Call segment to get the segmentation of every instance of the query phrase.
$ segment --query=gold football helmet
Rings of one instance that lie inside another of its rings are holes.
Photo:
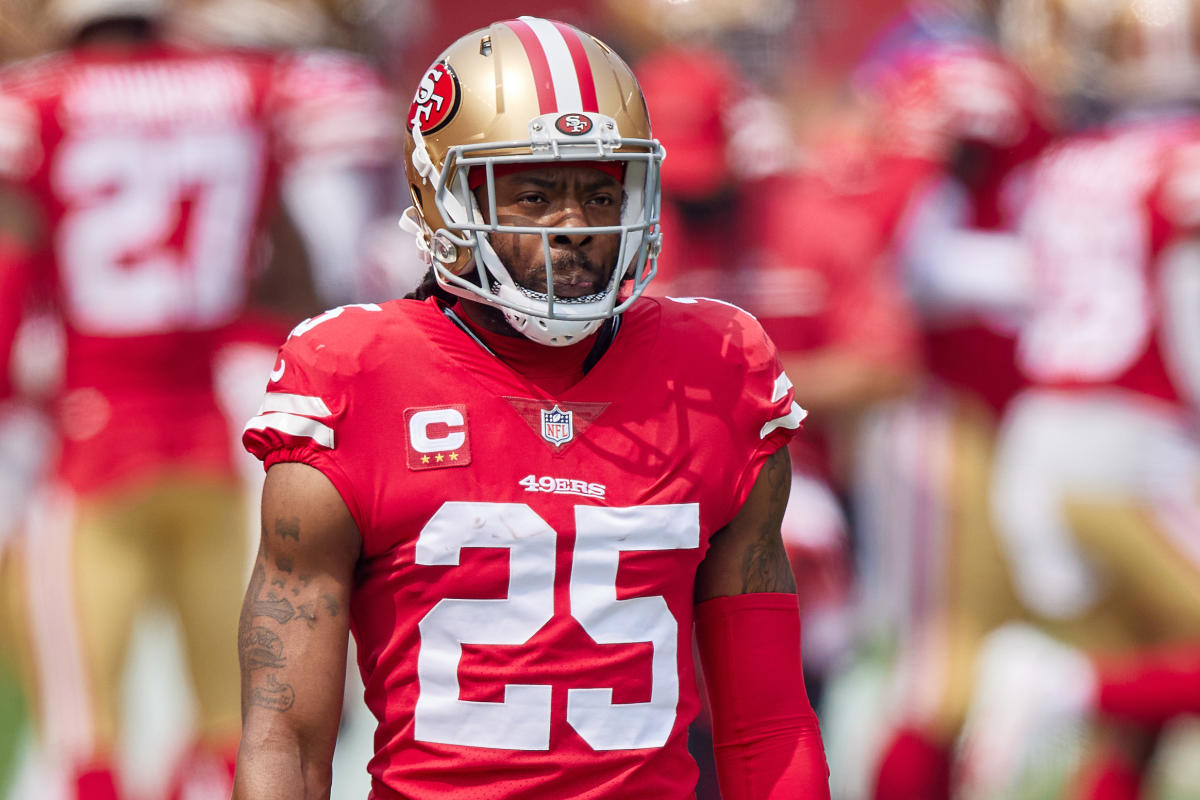
[[[640,295],[655,272],[659,248],[660,166],[665,151],[653,137],[644,98],[629,66],[605,44],[570,25],[538,18],[525,17],[495,23],[460,38],[442,53],[420,81],[407,118],[406,168],[414,205],[406,213],[401,226],[415,235],[441,286],[451,293],[500,307],[511,325],[533,341],[551,345],[568,345],[595,331],[604,320],[622,312]],[[541,165],[616,161],[624,171],[624,194],[620,225],[577,229],[573,232],[621,236],[618,259],[608,286],[598,294],[576,299],[555,297],[550,241],[554,228],[487,224],[467,179],[472,167],[486,174],[487,219],[496,220],[495,172],[499,166],[517,164]],[[548,293],[536,293],[517,284],[488,241],[491,233],[541,235],[545,259]],[[629,292],[619,291],[625,280],[633,282]]]

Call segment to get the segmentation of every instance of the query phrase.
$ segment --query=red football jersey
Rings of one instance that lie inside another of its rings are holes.
[[[1038,385],[1065,388],[1119,387],[1176,404],[1182,392],[1168,365],[1163,310],[1171,289],[1171,246],[1182,231],[1195,225],[1196,159],[1188,156],[1200,139],[1200,118],[1181,117],[1126,124],[1069,137],[1051,147],[1037,163],[1020,228],[1032,248],[1037,278],[1036,302],[1018,340],[1018,363],[1030,381]]]
[[[59,414],[64,445],[60,476],[80,491],[91,490],[170,463],[229,470],[231,440],[213,397],[210,357],[222,339],[217,332],[242,312],[256,251],[256,237],[280,173],[326,159],[379,160],[394,152],[395,126],[389,99],[374,72],[352,58],[325,52],[291,54],[191,51],[159,43],[128,51],[70,51],[19,64],[0,73],[0,178],[23,184],[41,206],[49,226],[49,272],[66,330],[65,386]]]
[[[364,544],[350,611],[367,701],[379,724],[371,770],[376,798],[612,798],[690,798],[698,773],[686,749],[686,729],[698,709],[691,644],[694,579],[711,537],[739,511],[767,456],[788,442],[803,417],[770,342],[752,316],[719,301],[642,299],[623,315],[614,343],[579,383],[553,397],[494,357],[446,317],[435,302],[402,301],[334,310],[298,326],[282,349],[260,416],[248,423],[243,441],[267,466],[290,460],[320,469],[338,489],[361,530]]]

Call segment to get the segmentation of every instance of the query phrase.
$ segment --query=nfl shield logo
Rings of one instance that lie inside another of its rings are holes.
[[[556,405],[551,410],[541,409],[541,436],[548,442],[556,446],[560,446],[572,440],[574,435],[572,411],[563,411]]]

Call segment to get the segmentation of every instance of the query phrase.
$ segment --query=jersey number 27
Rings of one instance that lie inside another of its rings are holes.
[[[68,140],[52,174],[55,191],[67,207],[56,241],[67,308],[74,326],[87,333],[99,335],[138,335],[210,327],[227,321],[241,302],[246,281],[244,267],[251,242],[261,183],[262,146],[253,131],[232,127],[159,136],[121,132]]]

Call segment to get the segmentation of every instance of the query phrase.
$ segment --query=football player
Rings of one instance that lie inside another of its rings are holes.
[[[691,654],[693,621],[714,709],[718,769],[727,798],[829,797],[818,728],[801,680],[798,602],[779,533],[790,473],[786,445],[804,417],[769,340],[753,317],[721,302],[646,297],[658,249],[659,168],[663,156],[635,78],[613,50],[574,27],[537,17],[501,21],[461,37],[426,71],[410,109],[406,166],[415,206],[406,219],[433,268],[412,299],[335,309],[299,325],[281,350],[260,414],[248,423],[243,442],[268,468],[260,549],[245,598],[239,635],[245,708],[235,798],[288,797],[328,792],[348,633],[354,633],[369,706],[379,721],[370,773],[377,798],[691,797],[698,775],[684,740],[699,706]]]
[[[214,393],[212,359],[247,303],[260,265],[260,233],[274,206],[279,177],[318,164],[387,160],[399,145],[387,95],[373,72],[351,59],[328,53],[267,53],[177,47],[160,34],[166,4],[158,0],[58,0],[44,5],[52,34],[67,49],[0,72],[0,170],[5,196],[0,217],[2,273],[50,286],[65,333],[65,375],[54,407],[59,444],[52,484],[40,495],[21,544],[22,568],[16,587],[23,591],[42,735],[51,757],[68,772],[75,798],[119,798],[120,699],[123,668],[135,620],[147,599],[163,598],[178,615],[198,708],[196,746],[179,775],[216,775],[208,789],[227,794],[238,736],[238,682],[232,626],[248,553],[230,433]],[[6,324],[0,375],[7,374],[11,326]],[[3,318],[20,303],[20,292],[5,292]]]
[[[875,221],[884,249],[917,313],[924,374],[910,393],[869,409],[862,419],[854,452],[853,496],[865,637],[857,669],[845,671],[847,686],[868,686],[884,695],[885,714],[830,713],[830,758],[850,776],[866,762],[873,773],[846,793],[879,799],[949,797],[953,747],[970,695],[971,662],[982,636],[1016,609],[1004,573],[993,568],[998,555],[987,496],[995,418],[1020,383],[1013,362],[1012,305],[1024,300],[1021,248],[1007,227],[1010,216],[1007,197],[1025,165],[1047,140],[1046,125],[1032,84],[991,40],[983,14],[967,14],[968,3],[908,3],[852,76],[867,141],[855,184],[860,206]]]
[[[1050,0],[1013,2],[1006,12],[1008,44],[1049,87],[1080,110],[1080,129],[1049,147],[1033,166],[1018,228],[1033,255],[1035,299],[1020,330],[1016,361],[1031,385],[1012,403],[1002,425],[993,505],[1018,596],[1040,626],[1091,653],[1114,654],[1200,641],[1200,574],[1197,491],[1200,482],[1200,443],[1195,434],[1196,304],[1200,299],[1200,259],[1193,239],[1197,222],[1196,166],[1200,118],[1193,109],[1200,61],[1194,48],[1197,6],[1193,3],[1114,3],[1092,13]],[[1134,797],[1147,748],[1107,748],[1100,751],[1101,765],[1086,776],[1080,797]],[[967,766],[978,797],[1016,779],[991,765],[989,753],[1009,753],[1018,767],[1037,739],[971,747]],[[981,724],[977,743],[1015,729]],[[1119,742],[1130,739],[1129,727],[1109,734]],[[1128,776],[1101,789],[1107,774]]]

